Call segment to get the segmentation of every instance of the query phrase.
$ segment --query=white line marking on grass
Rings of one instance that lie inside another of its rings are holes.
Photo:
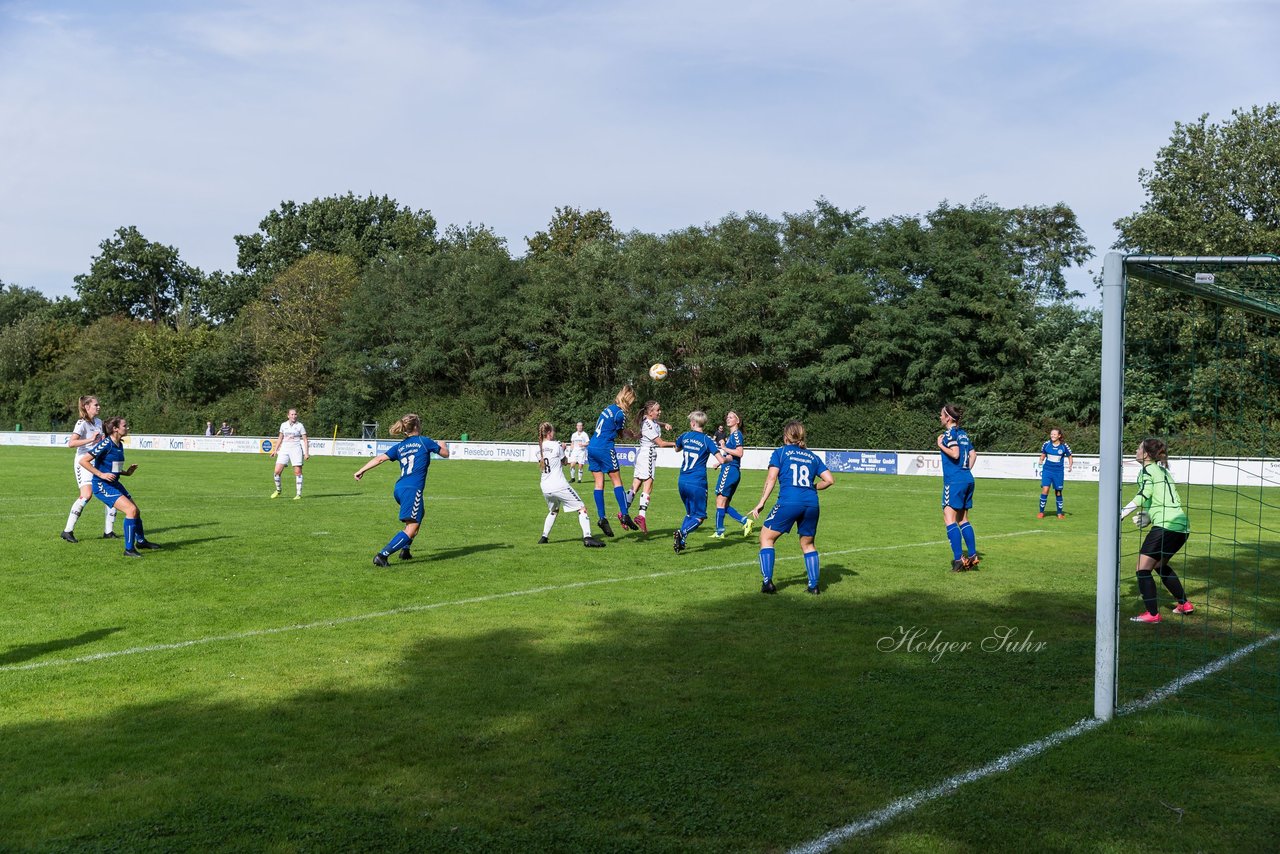
[[[809,842],[791,849],[789,854],[820,854],[854,837],[873,830],[922,805],[953,793],[962,786],[1005,771],[1056,746],[1102,726],[1105,721],[1095,718],[1086,718],[1068,728],[1014,750],[983,766],[954,776],[935,786],[898,799],[862,819],[831,831]],[[1126,715],[1145,710],[1178,693],[1184,688],[1215,674],[1240,659],[1280,639],[1280,631],[1254,642],[1185,675],[1152,692],[1142,699],[1128,703],[1116,710],[1118,715]]]
[[[54,666],[89,663],[125,656],[182,649],[197,646],[342,625],[450,607],[498,601],[504,599],[611,584],[666,578],[695,573],[759,565],[756,560],[650,573],[640,575],[587,580],[439,602],[405,606],[381,611],[317,621],[186,640],[97,653],[76,657],[0,666],[0,672],[22,671]],[[948,542],[941,540],[918,543],[854,548],[821,553],[827,556],[943,545]],[[1043,533],[1039,528],[1003,534],[985,535],[983,540],[1007,538]],[[776,558],[779,562],[801,560],[800,554]]]

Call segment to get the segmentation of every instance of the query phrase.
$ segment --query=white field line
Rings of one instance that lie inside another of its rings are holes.
[[[1016,749],[983,766],[958,774],[928,789],[923,789],[899,799],[857,821],[831,831],[809,842],[790,849],[789,854],[820,854],[847,840],[876,829],[924,804],[953,793],[962,786],[1005,771],[1056,746],[1100,727],[1105,722],[1096,718],[1085,718],[1068,728]],[[1178,678],[1141,699],[1128,703],[1117,709],[1117,715],[1126,715],[1145,710],[1178,693],[1183,689],[1220,671],[1240,659],[1280,639],[1280,631],[1250,644]]]
[[[71,658],[59,658],[27,663],[0,666],[0,672],[24,671],[53,666],[83,664],[127,656],[175,650],[204,645],[336,626],[445,608],[497,601],[505,599],[612,584],[667,578],[701,572],[753,566],[759,566],[755,560],[710,566],[696,567],[630,576],[605,578],[538,587],[433,603],[416,604],[381,611],[298,624],[260,629],[97,653]],[[820,553],[828,557],[848,554],[947,545],[947,540],[883,546],[864,547],[824,552]],[[984,535],[983,540],[999,539],[1044,533],[1040,528],[1003,534]],[[777,557],[778,562],[802,559],[799,555]]]

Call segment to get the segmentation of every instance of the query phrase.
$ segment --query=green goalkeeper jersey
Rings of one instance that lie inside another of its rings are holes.
[[[1189,533],[1190,529],[1188,517],[1182,507],[1179,494],[1169,471],[1158,463],[1152,462],[1143,466],[1137,480],[1138,496],[1142,501],[1142,509],[1149,514],[1152,524],[1170,531]]]

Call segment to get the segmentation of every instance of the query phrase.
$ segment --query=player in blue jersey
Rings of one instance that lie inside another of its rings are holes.
[[[624,530],[639,530],[639,526],[631,518],[625,489],[622,484],[615,447],[615,438],[620,434],[627,435],[623,429],[632,406],[637,397],[631,384],[625,384],[617,394],[614,403],[604,409],[598,418],[587,447],[588,466],[594,477],[594,498],[600,528],[608,537],[613,537],[614,533],[606,516],[603,484],[605,473],[609,475],[619,510],[618,518]]]
[[[808,594],[819,594],[820,564],[815,542],[820,513],[817,491],[830,487],[835,482],[824,461],[806,447],[806,430],[799,420],[790,420],[783,427],[783,445],[772,453],[761,498],[751,512],[752,517],[758,519],[775,485],[779,484],[778,500],[761,526],[759,561],[763,579],[761,593],[776,594],[773,578],[776,539],[796,526],[806,571]]]
[[[678,480],[678,490],[686,511],[686,515],[679,529],[674,532],[674,550],[677,555],[686,549],[687,536],[705,521],[708,487],[707,468],[709,459],[717,453],[717,447],[713,440],[702,433],[708,417],[702,410],[696,410],[688,415],[689,430],[675,439],[675,448],[680,457],[680,472]],[[720,464],[718,459],[711,465],[712,469]]]
[[[1039,503],[1038,518],[1044,518],[1048,493],[1051,487],[1055,490],[1057,519],[1065,519],[1063,499],[1064,473],[1064,459],[1066,471],[1070,471],[1073,464],[1072,451],[1066,443],[1062,433],[1057,427],[1050,430],[1049,440],[1042,445],[1039,461],[1041,468],[1041,480],[1042,492]]]
[[[721,464],[720,473],[716,485],[716,519],[713,537],[723,539],[725,535],[725,516],[727,515],[741,525],[744,537],[750,537],[754,522],[736,511],[729,505],[740,481],[741,460],[744,450],[744,439],[741,419],[736,411],[731,410],[726,413],[724,426],[717,428],[715,438],[718,448],[718,458]]]
[[[88,453],[79,458],[79,464],[92,475],[92,493],[109,508],[124,512],[124,554],[129,557],[142,557],[137,549],[156,549],[160,546],[146,540],[139,509],[128,491],[120,482],[121,477],[132,476],[137,468],[136,464],[125,467],[123,441],[129,432],[128,421],[121,417],[111,417],[103,425],[104,438],[97,442]]]
[[[959,427],[962,410],[949,402],[941,408],[939,419],[944,431],[936,441],[940,451],[943,477],[942,510],[947,536],[953,552],[952,571],[959,572],[975,569],[981,561],[976,548],[976,537],[968,518],[974,491],[974,481],[972,470],[977,454],[966,431]],[[968,551],[967,555],[963,553],[962,544]]]
[[[389,460],[397,461],[400,465],[400,475],[393,489],[393,497],[400,507],[399,518],[405,525],[373,559],[374,566],[387,567],[390,554],[399,550],[401,560],[411,559],[410,547],[420,528],[424,509],[423,494],[432,452],[445,459],[449,456],[448,447],[421,435],[421,420],[417,414],[409,413],[398,420],[390,429],[391,436],[407,436],[386,452],[376,456],[353,474],[358,482],[366,472]]]

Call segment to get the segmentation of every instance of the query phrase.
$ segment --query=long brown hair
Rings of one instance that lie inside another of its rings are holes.
[[[418,414],[414,413],[407,413],[390,426],[389,432],[391,436],[406,435],[411,435],[420,433],[421,429],[421,420]]]
[[[79,397],[78,406],[80,420],[89,421],[89,418],[86,407],[91,402],[98,402],[97,396],[89,395]]]
[[[963,409],[951,403],[945,403],[942,408],[943,412],[959,427],[963,414]]]
[[[1143,440],[1140,445],[1141,449],[1148,458],[1153,459],[1164,468],[1168,468],[1168,459],[1166,443],[1157,438],[1151,437]]]
[[[807,448],[805,427],[801,421],[793,419],[786,422],[783,427],[783,441],[784,445],[796,445],[802,448]]]
[[[1061,429],[1055,426],[1050,429],[1049,434],[1049,438],[1052,443],[1052,435],[1055,430],[1058,434],[1060,443],[1065,444],[1066,440],[1065,435]]]
[[[109,418],[104,422],[103,429],[104,433],[108,436],[111,436],[119,425],[127,421],[126,417],[114,416]]]
[[[538,431],[538,458],[540,463],[544,462],[543,444],[554,432],[554,425],[550,422],[544,421],[539,424]]]

